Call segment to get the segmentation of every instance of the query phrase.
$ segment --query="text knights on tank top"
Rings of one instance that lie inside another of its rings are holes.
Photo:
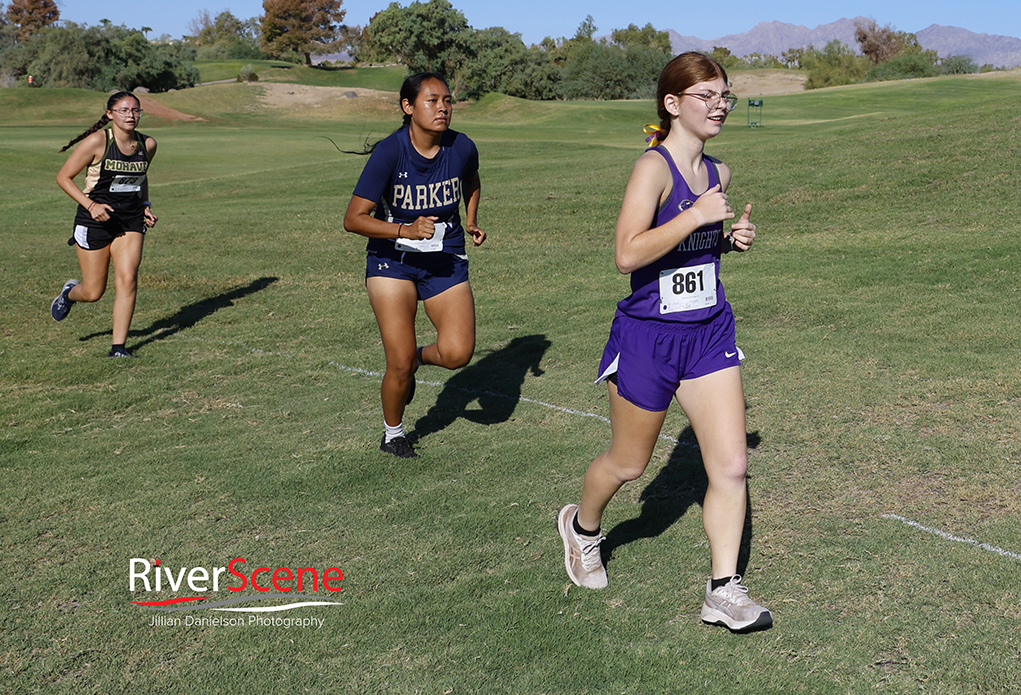
[[[723,240],[723,221],[699,227],[675,248],[659,259],[631,273],[630,280],[632,294],[618,303],[618,310],[633,318],[686,323],[703,322],[713,318],[724,309],[726,302],[723,287],[719,279],[719,271]],[[655,213],[650,229],[664,224],[692,206],[700,196],[693,193],[665,148],[659,146],[649,149],[662,155],[668,164],[672,175],[672,189],[667,199]],[[708,190],[720,183],[716,160],[703,153],[703,159],[709,174]]]

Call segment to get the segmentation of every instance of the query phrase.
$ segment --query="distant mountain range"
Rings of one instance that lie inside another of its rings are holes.
[[[760,23],[748,32],[707,40],[681,35],[673,30],[668,30],[673,50],[677,53],[687,50],[711,51],[715,47],[726,47],[736,56],[741,57],[754,53],[778,56],[792,48],[800,48],[812,45],[820,50],[830,41],[836,39],[856,50],[858,46],[854,39],[854,23],[864,17],[851,19],[843,18],[835,22],[818,26],[814,29],[776,21]],[[991,64],[997,67],[1021,67],[1021,38],[976,33],[958,27],[946,27],[934,24],[923,30],[914,32],[923,48],[937,51],[939,56],[968,55],[979,65]]]

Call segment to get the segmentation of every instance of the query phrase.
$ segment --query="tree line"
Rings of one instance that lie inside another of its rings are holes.
[[[896,30],[890,25],[880,26],[872,18],[855,21],[855,41],[858,45],[858,51],[838,40],[832,40],[821,50],[811,45],[789,49],[778,56],[755,53],[738,58],[726,47],[715,47],[710,55],[729,70],[756,68],[793,69],[804,71],[807,77],[805,87],[809,89],[860,83],[929,77],[948,74],[965,74],[993,71],[993,65],[978,66],[969,56],[951,56],[941,58],[936,51],[925,49],[920,45],[915,34]]]
[[[672,58],[668,34],[648,26],[613,30],[610,41],[594,39],[597,28],[588,16],[572,38],[546,38],[538,45],[526,46],[520,35],[501,28],[473,29],[463,14],[446,0],[415,1],[404,7],[395,2],[374,16],[365,27],[343,24],[342,0],[264,0],[262,17],[241,19],[226,10],[214,17],[205,9],[189,23],[190,35],[178,42],[165,37],[150,43],[146,37],[150,28],[132,29],[103,20],[97,28],[60,21],[55,0],[13,0],[5,12],[0,3],[0,82],[11,84],[32,75],[36,85],[79,87],[104,90],[144,86],[154,91],[193,86],[199,77],[189,61],[274,58],[312,65],[311,55],[346,51],[354,62],[401,63],[411,71],[436,71],[446,75],[457,98],[474,98],[493,91],[529,99],[617,99],[653,96],[657,72]]]
[[[192,86],[198,81],[198,71],[187,62],[195,57],[187,45],[176,43],[152,43],[146,38],[147,26],[139,30],[114,25],[108,20],[102,20],[97,27],[65,22],[58,26],[59,10],[53,0],[13,0],[5,10],[0,4],[0,85],[9,87],[31,78],[30,85],[52,87],[74,87],[107,91],[118,89],[132,90],[141,87],[156,91]]]
[[[476,98],[491,91],[532,100],[653,98],[657,74],[673,56],[668,34],[648,24],[613,30],[601,39],[590,15],[583,20],[572,37],[546,37],[537,45],[526,46],[520,35],[499,27],[475,29],[448,0],[416,0],[404,7],[395,1],[372,17],[366,26],[345,25],[341,0],[263,0],[264,16],[240,20],[227,9],[214,17],[205,9],[187,26],[191,34],[180,41],[146,39],[150,28],[130,29],[102,20],[97,27],[61,22],[55,0],[12,0],[5,12],[0,3],[0,82],[12,83],[29,74],[41,86],[71,86],[105,90],[144,87],[154,91],[193,86],[199,78],[190,61],[275,58],[312,65],[311,55],[346,51],[354,63],[400,63],[413,72],[430,71],[445,74],[457,99]],[[980,71],[967,56],[942,58],[919,45],[916,36],[865,19],[854,26],[859,51],[833,40],[820,51],[812,46],[791,49],[778,56],[755,54],[738,58],[725,47],[716,47],[710,54],[728,69],[761,68],[797,69],[807,71],[807,89],[860,82]]]
[[[23,82],[44,87],[73,87],[101,90],[145,88],[158,91],[195,86],[200,74],[191,64],[194,60],[283,58],[311,65],[311,53],[334,46],[343,33],[341,0],[264,0],[265,16],[240,21],[227,10],[213,19],[205,9],[189,25],[192,35],[176,41],[165,35],[152,42],[147,36],[151,28],[132,29],[103,19],[97,27],[61,21],[55,0],[12,0],[6,8],[0,0],[0,86],[11,86]]]
[[[526,46],[520,35],[502,28],[472,29],[464,15],[446,0],[431,0],[402,6],[395,2],[371,18],[368,26],[349,29],[345,34],[343,46],[358,62],[400,62],[413,72],[430,71],[445,74],[457,98],[475,98],[491,91],[532,100],[573,99],[621,99],[654,97],[657,74],[673,56],[668,35],[649,24],[640,28],[634,24],[611,32],[609,40],[595,39],[597,28],[590,16],[585,18],[572,38],[545,38],[538,45]]]
[[[456,95],[471,98],[491,91],[531,99],[614,99],[654,97],[657,73],[673,56],[668,33],[650,25],[611,31],[609,38],[598,39],[591,16],[584,19],[573,38],[545,38],[540,44],[526,47],[520,37],[501,28],[473,30],[464,16],[445,0],[432,0],[403,6],[395,2],[372,18],[366,27],[346,28],[342,44],[356,59],[366,61],[396,61],[406,65],[413,71],[428,70],[447,74]],[[992,66],[977,66],[969,56],[940,57],[935,51],[922,48],[915,35],[865,19],[855,23],[857,51],[837,40],[829,42],[821,51],[813,46],[789,49],[779,56],[752,54],[738,59],[727,47],[716,47],[709,53],[727,69],[776,68],[805,70],[807,89],[856,83],[991,71]]]
[[[859,47],[860,55],[838,40],[831,41],[820,51],[810,46],[805,49],[792,50],[784,54],[793,66],[807,70],[806,88],[810,89],[859,83],[930,77],[945,74],[967,74],[993,70],[993,65],[979,67],[969,56],[952,56],[941,58],[936,51],[925,49],[920,45],[915,34],[896,30],[891,25],[879,26],[872,18],[855,22],[855,40]]]

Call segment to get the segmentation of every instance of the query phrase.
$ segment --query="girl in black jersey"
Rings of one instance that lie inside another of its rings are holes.
[[[115,289],[111,357],[134,357],[124,348],[135,305],[138,273],[146,228],[154,226],[157,221],[149,203],[147,170],[157,149],[156,140],[135,131],[142,112],[138,99],[129,92],[117,92],[109,98],[105,115],[89,129],[70,141],[61,152],[80,141],[56,176],[57,184],[78,203],[73,236],[67,243],[75,246],[82,274],[82,282],[69,279],[51,305],[51,316],[57,321],[64,320],[75,302],[96,302],[105,292],[110,262],[114,267]],[[80,189],[73,179],[87,169],[85,187]]]

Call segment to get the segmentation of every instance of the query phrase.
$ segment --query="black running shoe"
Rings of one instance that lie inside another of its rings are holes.
[[[137,358],[137,356],[130,354],[126,349],[121,347],[113,348],[108,352],[108,357],[115,358]]]
[[[71,279],[66,282],[61,291],[51,304],[51,316],[56,321],[62,321],[68,314],[75,302],[69,299],[67,295],[71,289],[80,282],[77,280]]]
[[[380,451],[386,453],[402,458],[414,458],[418,456],[411,446],[406,437],[402,436],[394,438],[388,443],[384,435],[379,448]]]

